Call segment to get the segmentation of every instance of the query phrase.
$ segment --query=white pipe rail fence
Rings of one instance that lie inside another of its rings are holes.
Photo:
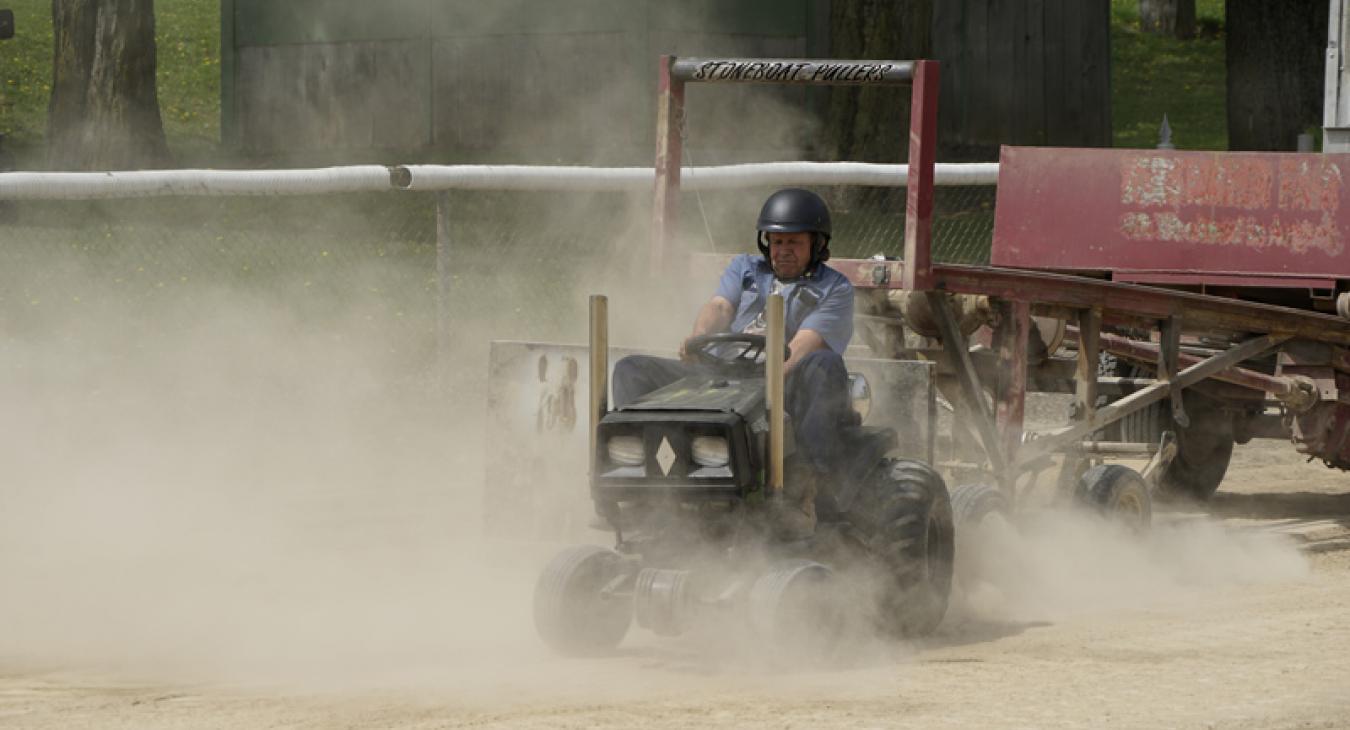
[[[0,200],[79,200],[151,197],[305,195],[391,191],[434,192],[454,190],[549,191],[628,191],[649,188],[655,183],[654,169],[641,167],[531,166],[519,165],[388,166],[366,165],[342,167],[286,170],[170,170],[90,172],[0,172]],[[774,162],[684,168],[682,187],[691,191],[759,186],[798,185],[844,185],[900,187],[908,183],[908,165],[898,164],[791,162]],[[993,185],[997,183],[998,163],[938,163],[935,172],[936,185]]]
[[[497,191],[639,192],[654,187],[655,171],[647,167],[534,166],[516,165],[417,165],[395,166],[367,165],[310,169],[274,170],[171,170],[87,172],[0,172],[0,201],[58,201],[177,197],[286,196],[390,192],[436,193],[437,350],[444,355],[448,344],[449,300],[452,272],[450,193],[456,190]],[[688,191],[799,185],[901,187],[908,182],[908,165],[846,162],[773,162],[683,168],[681,186]],[[996,186],[999,165],[995,163],[936,164],[935,184],[939,186]]]

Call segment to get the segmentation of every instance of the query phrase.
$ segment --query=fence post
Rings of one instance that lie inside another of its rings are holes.
[[[676,57],[664,55],[659,60],[657,121],[653,219],[653,235],[649,258],[649,271],[654,281],[662,281],[665,265],[674,244],[678,222],[678,209],[683,155],[681,129],[684,111],[685,82],[674,77],[671,70]]]
[[[451,277],[450,224],[450,200],[448,191],[440,191],[436,198],[436,378],[439,390],[444,393],[447,380],[450,350],[449,343],[449,301]]]
[[[937,61],[921,60],[915,63],[911,94],[911,112],[909,138],[908,168],[902,285],[907,290],[929,290],[932,284],[931,258],[933,190],[936,153],[937,107],[939,99],[940,67]]]
[[[1159,141],[1155,148],[1162,150],[1174,150],[1175,147],[1172,141],[1172,129],[1169,122],[1167,114],[1165,112],[1159,132]]]

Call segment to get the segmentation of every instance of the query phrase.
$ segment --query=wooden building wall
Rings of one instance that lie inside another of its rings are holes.
[[[656,56],[660,54],[785,57],[828,56],[829,0],[284,0],[222,0],[222,134],[233,147],[259,156],[366,151],[372,159],[387,159],[391,150],[406,158],[637,162],[651,158]],[[1105,146],[1111,145],[1109,0],[933,0],[933,55],[943,62],[939,123],[942,159],[996,159],[998,144]],[[732,86],[694,87],[689,91],[692,154],[719,158],[781,156],[801,147],[811,131],[807,111],[818,108],[802,88]]]
[[[823,54],[823,0],[509,0],[223,0],[222,127],[226,142],[246,152],[261,155],[347,150],[433,152],[459,158],[517,150],[530,159],[636,160],[651,157],[657,55],[801,56]],[[700,108],[732,120],[749,118],[766,99],[804,109],[802,89],[719,87],[690,92],[691,119]],[[706,146],[764,146],[762,130],[718,123],[700,126]]]
[[[939,120],[944,158],[996,159],[998,144],[1101,147],[1112,145],[1111,110],[1110,6],[1108,0],[934,0],[933,39],[934,56],[943,62]]]

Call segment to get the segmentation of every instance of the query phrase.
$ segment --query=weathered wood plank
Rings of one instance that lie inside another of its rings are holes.
[[[1068,53],[1069,30],[1065,23],[1064,7],[1080,0],[1050,0],[1045,7],[1043,36],[1044,40],[1043,58],[1045,66],[1044,79],[1046,100],[1055,100],[1046,106],[1046,128],[1048,144],[1067,144],[1074,131],[1063,108],[1065,102]]]
[[[700,33],[714,27],[720,32],[737,35],[800,37],[804,35],[808,14],[807,3],[776,0],[682,0],[676,3],[665,0],[646,0],[649,28],[653,31],[685,33]],[[532,5],[538,5],[537,0],[522,0]]]
[[[939,119],[940,133],[939,143],[943,150],[967,145],[967,121],[970,112],[966,93],[967,60],[970,56],[970,46],[962,40],[966,37],[966,12],[969,0],[949,0],[934,3],[932,33],[933,56],[942,63],[942,82]]]
[[[1046,126],[1046,119],[1052,112],[1047,103],[1059,104],[1059,100],[1052,94],[1047,93],[1045,16],[1047,11],[1045,0],[1024,0],[1023,9],[1022,41],[1019,45],[1022,49],[1022,61],[1019,65],[1019,75],[1025,80],[1022,85],[1024,106],[1019,115],[1024,125],[1019,135],[1019,144],[1044,145],[1049,143]]]
[[[365,148],[417,149],[430,142],[427,108],[430,97],[429,70],[424,62],[427,41],[412,40],[341,44],[262,46],[241,49],[238,57],[236,97],[243,146],[251,152],[265,152]],[[279,68],[289,69],[287,74],[276,73]]]
[[[234,0],[235,15],[234,40],[238,47],[308,43],[362,42],[424,38],[428,36],[431,8],[434,0],[381,0],[377,2],[318,0]]]
[[[1110,4],[1106,2],[1092,3],[1075,3],[1080,14],[1079,27],[1083,28],[1080,56],[1083,69],[1081,79],[1083,120],[1081,130],[1080,144],[1084,146],[1112,147],[1111,99],[1110,20]]]
[[[1004,2],[987,3],[988,15],[988,25],[985,46],[987,57],[985,63],[986,70],[983,99],[990,130],[1004,139],[1017,138],[1022,126],[1020,118],[1025,112],[1026,100],[1018,94],[1025,80],[1021,78],[1017,58],[1016,21],[1020,15],[1020,3]]]
[[[642,32],[646,21],[644,3],[630,0],[552,0],[545,2],[534,0],[433,0],[430,31],[436,38],[495,35],[568,34]]]
[[[578,35],[560,34],[537,35],[468,36],[439,39],[435,46],[435,145],[480,151],[499,147],[569,149],[580,155],[601,145],[635,145],[643,136],[643,127],[623,120],[635,107],[634,99],[645,99],[643,108],[650,108],[649,96],[641,96],[639,79],[627,73],[609,74],[614,59],[636,55],[631,39],[622,33]],[[577,69],[595,69],[596,75],[577,75]]]

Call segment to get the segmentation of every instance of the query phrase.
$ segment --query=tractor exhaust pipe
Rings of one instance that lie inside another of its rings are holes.
[[[603,295],[591,295],[589,302],[589,362],[590,366],[589,391],[589,430],[591,469],[592,476],[596,472],[598,453],[598,426],[608,409],[608,330],[607,297]]]
[[[770,295],[766,305],[766,402],[768,409],[768,430],[769,448],[768,483],[771,494],[781,494],[784,486],[785,400],[784,361],[785,342],[784,301],[781,295]]]

